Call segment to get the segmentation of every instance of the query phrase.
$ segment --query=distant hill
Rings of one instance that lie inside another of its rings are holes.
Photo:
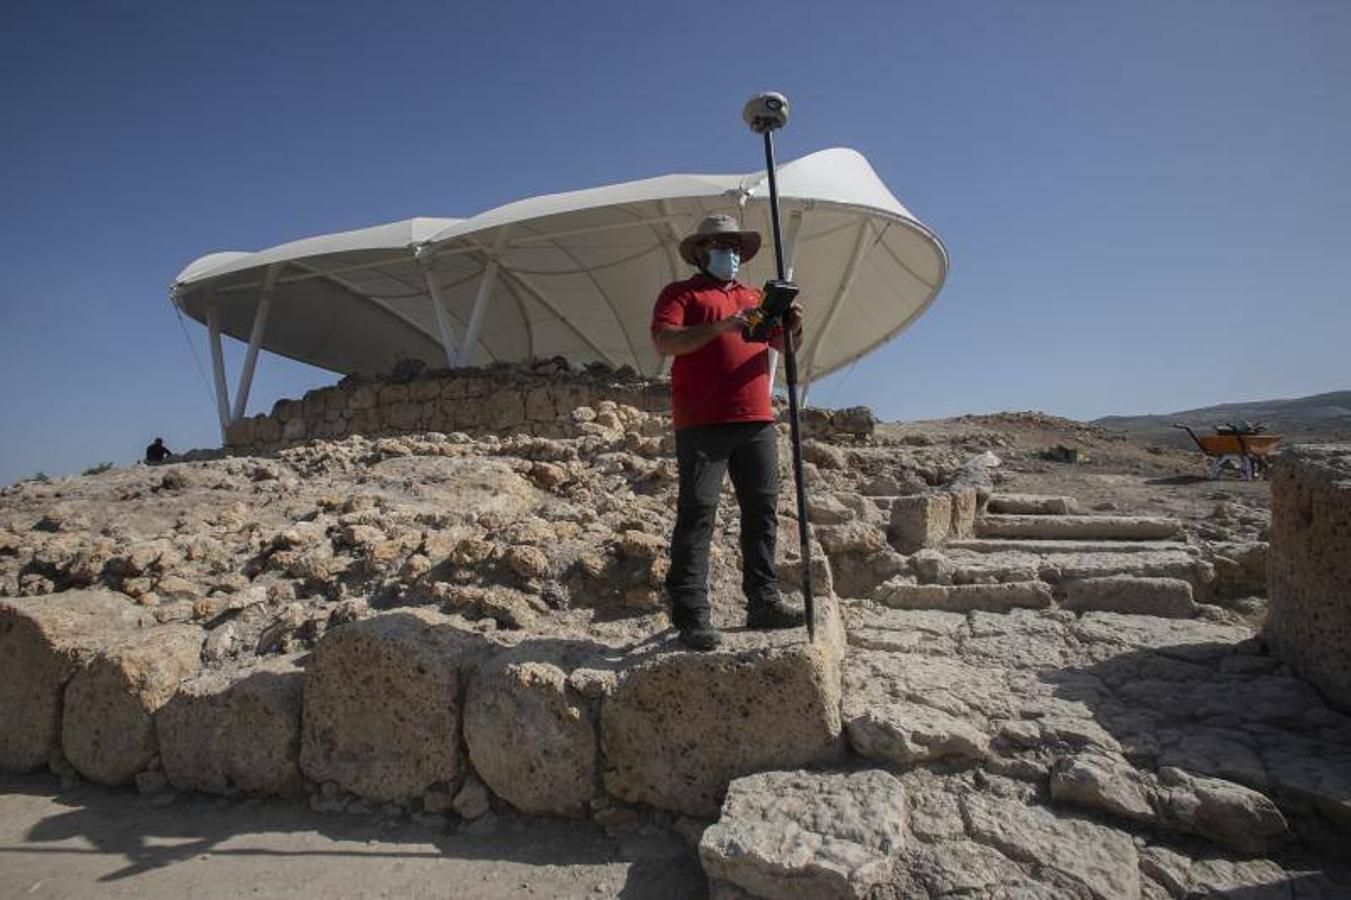
[[[1189,424],[1198,434],[1211,433],[1216,425],[1238,421],[1262,422],[1270,431],[1301,442],[1351,440],[1351,390],[1319,394],[1301,398],[1231,403],[1169,413],[1126,416],[1107,416],[1094,420],[1092,424],[1133,433],[1144,440],[1172,446],[1192,446],[1190,438],[1182,431],[1171,427],[1174,422]]]

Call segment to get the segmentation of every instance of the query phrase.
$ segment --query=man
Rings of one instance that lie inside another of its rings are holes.
[[[151,445],[147,446],[145,453],[145,463],[152,465],[156,465],[161,463],[167,459],[172,455],[171,451],[165,446],[161,437],[156,437]]]
[[[730,473],[741,514],[742,586],[747,602],[747,627],[759,629],[796,627],[804,623],[804,614],[779,597],[775,565],[778,458],[770,397],[768,348],[782,349],[781,329],[772,334],[768,343],[748,341],[743,335],[747,313],[761,302],[761,291],[735,281],[739,266],[754,256],[762,243],[758,232],[742,231],[729,215],[707,217],[680,245],[680,256],[700,270],[693,278],[668,285],[656,300],[650,332],[658,352],[675,357],[672,367],[672,408],[679,472],[679,498],[666,587],[672,606],[672,620],[684,645],[697,650],[712,650],[721,640],[711,622],[707,587],[709,547],[724,473]],[[801,333],[801,308],[795,302],[786,317],[797,341]]]

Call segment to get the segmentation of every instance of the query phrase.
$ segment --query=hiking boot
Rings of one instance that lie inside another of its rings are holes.
[[[780,598],[777,598],[771,602],[759,603],[750,607],[747,614],[746,625],[748,629],[761,630],[783,629],[803,626],[805,622],[805,610]]]
[[[708,651],[717,647],[721,642],[721,635],[711,624],[694,624],[679,629],[678,633],[679,639],[686,647],[698,651]]]

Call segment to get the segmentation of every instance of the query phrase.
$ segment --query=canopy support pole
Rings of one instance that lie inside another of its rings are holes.
[[[230,407],[224,365],[219,317],[214,296],[212,296],[208,310],[209,338],[213,370],[213,376],[222,441],[225,442],[227,427],[230,423]]]
[[[815,336],[807,368],[806,386],[804,388],[804,405],[807,390],[812,386],[819,351],[830,329],[850,290],[859,266],[871,245],[869,240],[871,229],[869,223],[866,219],[861,224],[853,253],[843,276],[835,297],[819,330]]]
[[[798,234],[804,217],[804,210],[796,209],[790,215],[785,237],[786,279],[791,281],[793,277]],[[770,347],[769,354],[769,389],[772,398],[774,382],[780,355],[778,351]]]
[[[454,368],[456,364],[456,354],[454,330],[450,321],[445,299],[439,286],[435,280],[430,257],[419,248],[416,254],[435,312],[442,345],[445,353],[447,368]]]
[[[467,366],[474,347],[480,337],[483,317],[500,269],[498,254],[503,247],[509,230],[509,226],[501,229],[494,240],[492,250],[486,254],[488,261],[480,281],[470,318],[465,339],[457,358],[457,365]]]
[[[236,395],[232,421],[238,421],[243,418],[256,366],[257,358],[270,309],[272,293],[281,264],[274,264],[268,267],[260,293],[259,305],[256,311],[245,358]]]
[[[480,280],[464,343],[455,362],[460,366],[467,365],[473,347],[478,341],[487,304],[498,275],[500,264],[496,258],[492,258],[488,263]]]

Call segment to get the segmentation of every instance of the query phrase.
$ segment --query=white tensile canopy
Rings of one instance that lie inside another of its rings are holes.
[[[708,214],[730,213],[764,236],[761,252],[743,268],[739,280],[756,285],[775,274],[765,171],[742,175],[673,175],[518,201],[466,219],[421,218],[296,241],[259,251],[213,253],[192,262],[175,279],[172,298],[179,309],[210,328],[217,398],[222,428],[243,415],[259,348],[340,373],[386,372],[402,358],[418,358],[434,368],[563,356],[575,363],[600,361],[657,376],[666,366],[648,338],[652,306],[663,285],[693,273],[678,255],[678,242]],[[810,383],[866,354],[904,329],[935,299],[947,272],[947,257],[940,240],[898,201],[859,152],[830,148],[782,165],[777,169],[785,256],[790,276],[801,286],[807,324],[799,365],[802,381]],[[233,406],[228,395],[220,343],[221,333],[249,342]]]

